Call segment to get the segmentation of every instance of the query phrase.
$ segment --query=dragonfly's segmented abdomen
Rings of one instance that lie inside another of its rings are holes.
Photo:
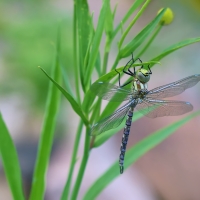
[[[131,107],[129,111],[128,111],[126,123],[124,130],[123,137],[122,136],[122,141],[120,151],[119,161],[120,171],[121,175],[123,173],[123,169],[124,159],[126,150],[127,142],[128,144],[128,139],[130,131],[132,121],[133,113],[133,108]]]

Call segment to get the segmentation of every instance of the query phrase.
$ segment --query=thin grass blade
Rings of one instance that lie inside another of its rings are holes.
[[[98,52],[98,55],[95,63],[95,67],[99,77],[101,74],[101,61],[100,52]]]
[[[85,116],[81,108],[72,96],[60,85],[55,81],[57,80],[55,80],[48,75],[45,70],[40,67],[40,68],[44,73],[54,84],[62,93],[67,99],[71,105],[73,109],[81,118],[87,127],[88,123],[89,125],[88,121]]]
[[[50,82],[46,106],[45,115],[42,129],[39,144],[37,157],[33,177],[31,191],[29,200],[40,200],[44,199],[44,196],[46,184],[46,174],[48,167],[50,156],[51,151],[53,142],[55,126],[56,125],[57,113],[59,108],[60,100],[60,95],[61,97],[59,90],[55,87],[53,83]],[[53,77],[59,84],[61,81],[61,77],[60,66],[59,61],[58,50],[57,48],[57,53],[56,62],[52,71]]]
[[[198,38],[193,38],[184,40],[178,43],[171,46],[166,49],[159,55],[152,59],[154,61],[159,61],[166,56],[175,51],[188,45],[195,43],[200,42],[200,37],[196,37]],[[154,64],[151,65],[151,66],[152,67]]]
[[[103,0],[103,4],[102,8],[100,12],[99,18],[96,30],[93,41],[91,49],[91,54],[89,58],[89,62],[85,73],[85,82],[86,88],[89,88],[89,86],[91,79],[91,75],[93,71],[98,54],[99,50],[99,48],[103,32],[104,28],[105,21],[106,17],[107,9],[109,4],[109,0]]]
[[[78,33],[74,33],[77,34],[79,55],[79,68],[81,81],[83,89],[85,90],[84,80],[85,78],[84,73],[85,75],[85,68],[84,61],[87,53],[89,41],[90,40],[91,24],[91,18],[89,12],[89,8],[87,0],[83,0],[79,1],[78,0],[74,0],[76,16],[76,20],[73,24],[77,24]],[[75,46],[74,48],[76,48]]]
[[[69,81],[69,78],[67,74],[63,65],[61,63],[61,72],[64,83],[66,88],[70,95],[74,98],[74,96],[71,85]]]
[[[134,1],[134,2],[126,14],[121,21],[117,26],[112,35],[112,37],[113,39],[121,28],[121,24],[124,24],[134,12],[144,1],[145,0],[138,0]]]
[[[19,161],[18,157],[17,152],[12,139],[10,135],[2,117],[0,112],[0,131],[1,129],[0,138],[0,151],[2,162],[6,177],[8,183],[11,191],[12,192],[12,196],[14,200],[23,200],[25,199],[22,186],[22,179]]]
[[[105,24],[105,31],[107,36],[111,37],[111,35],[113,31],[113,15],[111,9],[110,3],[109,1],[108,5],[106,17]]]
[[[163,9],[147,26],[135,37],[126,45],[125,46],[125,47],[120,50],[120,58],[123,58],[131,55],[131,53],[135,51],[145,40],[156,27],[159,23],[162,17],[166,10],[167,9]]]

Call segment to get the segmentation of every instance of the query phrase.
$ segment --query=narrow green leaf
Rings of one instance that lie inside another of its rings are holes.
[[[44,121],[42,129],[38,148],[38,152],[34,172],[30,196],[29,200],[43,200],[44,198],[45,189],[46,181],[46,174],[48,167],[50,156],[51,151],[53,142],[55,126],[56,124],[57,114],[60,102],[60,93],[58,89],[52,84],[54,83],[50,83],[47,100],[45,114]],[[53,77],[59,84],[61,81],[61,76],[58,51],[59,53],[59,43],[58,41],[56,61],[52,71]]]
[[[156,37],[162,28],[164,26],[161,24],[159,24],[154,32],[148,40],[144,47],[142,47],[142,50],[138,53],[140,54],[137,54],[136,58],[138,58],[146,52]]]
[[[68,77],[64,67],[61,63],[61,68],[62,76],[65,86],[70,95],[74,98],[74,96],[71,85],[69,81],[69,77]]]
[[[87,0],[74,0],[75,10],[76,16],[76,20],[73,24],[77,24],[78,29],[78,33],[74,33],[77,34],[78,43],[79,49],[78,47],[79,53],[79,65],[81,81],[83,89],[85,88],[84,83],[85,76],[84,75],[85,71],[84,64],[85,57],[88,49],[89,39],[90,41],[91,23],[91,18],[89,12],[89,8]],[[74,48],[76,48],[75,46]]]
[[[75,1],[74,0],[74,5],[73,10],[74,8],[73,19],[73,49],[73,53],[74,69],[74,80],[76,92],[77,101],[80,105],[81,101],[80,89],[79,84],[81,79],[81,83],[83,83],[83,79],[81,69],[79,68],[80,66],[78,60],[79,62],[78,55],[78,37],[78,33],[77,28],[78,30],[77,23],[77,6]],[[83,84],[81,84],[82,86],[83,89]],[[80,81],[79,79],[80,77]]]
[[[117,26],[112,35],[113,39],[115,37],[118,32],[121,28],[121,25],[125,23],[134,12],[144,1],[145,0],[138,0],[134,1],[134,2],[124,17],[121,21]]]
[[[99,77],[101,74],[101,61],[100,52],[98,52],[98,55],[95,63],[95,67]]]
[[[86,128],[85,140],[83,156],[80,166],[80,169],[79,167],[77,178],[75,183],[74,186],[71,197],[70,199],[73,200],[77,200],[77,198],[80,188],[84,174],[88,160],[89,156],[90,137],[89,136],[89,127]]]
[[[124,39],[125,39],[127,35],[130,31],[133,26],[142,14],[144,12],[151,0],[146,0],[146,2],[144,3],[142,7],[136,15],[131,21],[126,29],[123,33],[121,38],[118,44],[118,48],[121,49],[122,43],[123,45]]]
[[[88,90],[85,96],[82,104],[82,109],[83,107],[84,112],[88,112],[93,104],[96,97],[90,90]]]
[[[190,120],[196,116],[200,114],[200,112],[195,112],[188,116],[187,116],[180,120],[157,131],[144,139],[131,148],[126,152],[125,163],[125,169],[127,168],[147,152],[163,141],[178,129]],[[106,188],[109,183],[113,180],[120,175],[119,170],[118,161],[116,161],[100,178],[95,181],[95,182],[89,189],[85,195],[83,199],[83,200],[94,199],[101,193],[104,188]]]
[[[87,0],[83,0],[79,1],[80,0],[74,0],[74,1],[77,6],[76,10],[78,26],[79,45],[80,49],[81,55],[84,61],[84,58],[86,54],[88,46],[90,34],[91,16],[90,18],[89,8]],[[82,62],[81,64],[83,64]]]
[[[160,60],[169,54],[179,49],[191,44],[195,43],[200,42],[200,37],[196,37],[198,38],[192,38],[184,40],[178,43],[171,46],[164,50],[161,54],[151,60],[158,61]],[[152,67],[154,64],[151,65],[151,66]]]
[[[128,56],[138,48],[144,41],[149,35],[156,27],[159,23],[163,15],[166,10],[167,9],[163,9],[147,26],[135,37],[126,45],[125,46],[125,47],[120,50],[120,58],[123,58]]]
[[[105,30],[106,36],[104,49],[103,62],[102,68],[100,76],[104,74],[106,74],[107,69],[108,59],[110,51],[112,40],[113,24],[113,16],[110,5],[110,2],[109,2],[107,10],[107,14],[105,24]]]
[[[61,86],[52,78],[47,74],[45,70],[40,67],[39,67],[44,73],[54,84],[62,93],[67,99],[71,105],[73,109],[81,118],[87,127],[88,123],[89,124],[87,119],[84,114],[81,108],[71,95]]]
[[[69,172],[67,178],[64,189],[63,190],[62,195],[60,199],[61,200],[67,200],[69,196],[73,174],[75,169],[75,165],[77,160],[77,153],[81,137],[82,129],[83,129],[83,125],[82,120],[79,124],[76,135],[73,147],[73,151],[71,159]]]
[[[24,200],[25,198],[23,192],[22,183],[22,179],[19,161],[18,158],[17,152],[12,139],[9,133],[2,117],[0,112],[0,131],[1,129],[0,138],[0,150],[3,167],[5,172],[6,178],[10,187],[12,194],[14,200]]]
[[[110,38],[111,36],[112,31],[113,33],[113,16],[110,5],[110,1],[108,4],[108,5],[106,17],[105,24],[105,28],[106,36],[107,34]]]
[[[92,71],[93,71],[95,64],[95,62],[97,58],[99,50],[99,48],[102,36],[104,28],[105,21],[106,17],[107,9],[109,4],[109,0],[104,0],[103,3],[102,9],[101,9],[98,22],[97,27],[94,38],[92,43],[91,52],[88,65],[85,74],[85,82],[86,88],[88,88],[90,83]]]

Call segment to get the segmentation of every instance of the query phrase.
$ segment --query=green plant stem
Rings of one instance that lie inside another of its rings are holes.
[[[108,62],[109,52],[105,51],[104,56],[103,63],[103,67],[102,74],[100,75],[104,75],[106,73],[107,63]]]
[[[85,139],[85,143],[83,155],[82,161],[80,166],[78,175],[72,192],[71,200],[77,200],[77,198],[80,187],[83,177],[85,170],[89,155],[89,151],[90,139],[89,133],[90,129],[88,126],[86,129]]]
[[[124,24],[129,18],[138,7],[141,3],[140,2],[136,0],[132,5],[126,14],[121,21],[117,26],[113,32],[112,35],[112,37],[113,39],[121,28],[121,24]],[[117,5],[117,4],[116,4],[113,15],[113,19],[116,11]]]
[[[141,56],[148,48],[154,40],[155,38],[158,34],[163,26],[159,24],[157,28],[154,33],[145,46],[136,57],[137,58]]]
[[[83,124],[82,119],[79,123],[79,124],[76,135],[74,145],[72,156],[71,160],[70,167],[68,175],[68,178],[63,191],[62,195],[61,200],[68,200],[69,196],[70,189],[72,177],[73,174],[76,161],[76,158],[79,145],[81,136],[82,128],[83,128]]]
[[[92,124],[98,120],[100,116],[101,103],[101,99],[99,98],[96,103],[94,107],[93,112],[91,116],[90,121]],[[90,151],[93,147],[93,143],[94,144],[95,137],[92,137],[91,141],[90,142]]]
[[[73,47],[74,46],[73,50],[74,58],[74,64],[75,80],[75,85],[76,91],[77,101],[79,104],[80,106],[81,100],[79,88],[79,70],[77,60],[77,26],[76,21],[77,23],[76,10],[76,3],[74,0],[74,13],[73,20],[74,18],[73,29],[73,45],[74,43]]]
[[[111,70],[114,70],[117,66],[118,63],[120,59],[120,55],[119,52],[112,67]]]
[[[100,75],[104,75],[106,72],[106,71],[108,60],[110,49],[111,44],[112,40],[110,36],[108,34],[106,37],[106,42],[104,52],[103,65],[102,69],[103,67],[102,74]]]
[[[147,0],[142,7],[135,17],[131,22],[123,34],[119,42],[119,49],[120,49],[122,45],[125,38],[129,32],[132,27],[138,19],[142,14],[150,2],[152,0]]]
[[[42,200],[44,197],[46,182],[46,174],[49,164],[50,156],[54,137],[54,133],[56,124],[57,114],[59,108],[60,102],[60,93],[58,89],[52,84],[54,83],[50,83],[48,95],[47,99],[45,115],[42,129],[38,147],[37,157],[35,165],[33,177],[31,190],[29,200]],[[54,80],[61,84],[61,75],[58,55],[59,49],[57,46],[57,49],[56,62],[52,72]]]
[[[94,123],[97,119],[98,116],[99,118],[101,105],[101,100],[99,97],[95,105],[94,106],[93,112],[90,118],[90,123]]]

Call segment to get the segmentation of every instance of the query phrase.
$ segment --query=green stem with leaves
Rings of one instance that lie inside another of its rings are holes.
[[[142,14],[150,2],[152,0],[147,0],[140,10],[135,17],[131,22],[123,34],[119,42],[119,46],[118,44],[119,49],[120,49],[122,45],[124,40],[131,29],[135,23]]]
[[[85,142],[83,156],[82,160],[76,180],[72,193],[71,200],[76,200],[78,195],[79,191],[82,181],[86,166],[89,156],[90,142],[90,138],[89,133],[90,129],[88,126],[86,129],[85,140]]]
[[[158,34],[160,31],[162,27],[162,26],[163,25],[159,24],[153,35],[151,37],[147,43],[144,47],[136,57],[137,58],[144,54],[145,51],[146,53],[146,51],[152,43],[153,42],[155,38]]]
[[[71,184],[72,176],[74,171],[76,160],[77,153],[80,141],[83,125],[83,123],[84,122],[80,121],[77,131],[74,144],[73,152],[70,164],[70,170],[69,168],[68,178],[63,191],[62,195],[61,200],[65,200],[69,199],[69,195]]]
[[[73,47],[74,61],[74,66],[75,80],[75,84],[76,92],[77,100],[80,105],[81,101],[81,100],[79,88],[79,70],[77,60],[77,25],[76,21],[77,23],[76,10],[76,4],[74,0],[74,13],[73,20],[74,18],[73,27],[73,43],[74,49]]]

